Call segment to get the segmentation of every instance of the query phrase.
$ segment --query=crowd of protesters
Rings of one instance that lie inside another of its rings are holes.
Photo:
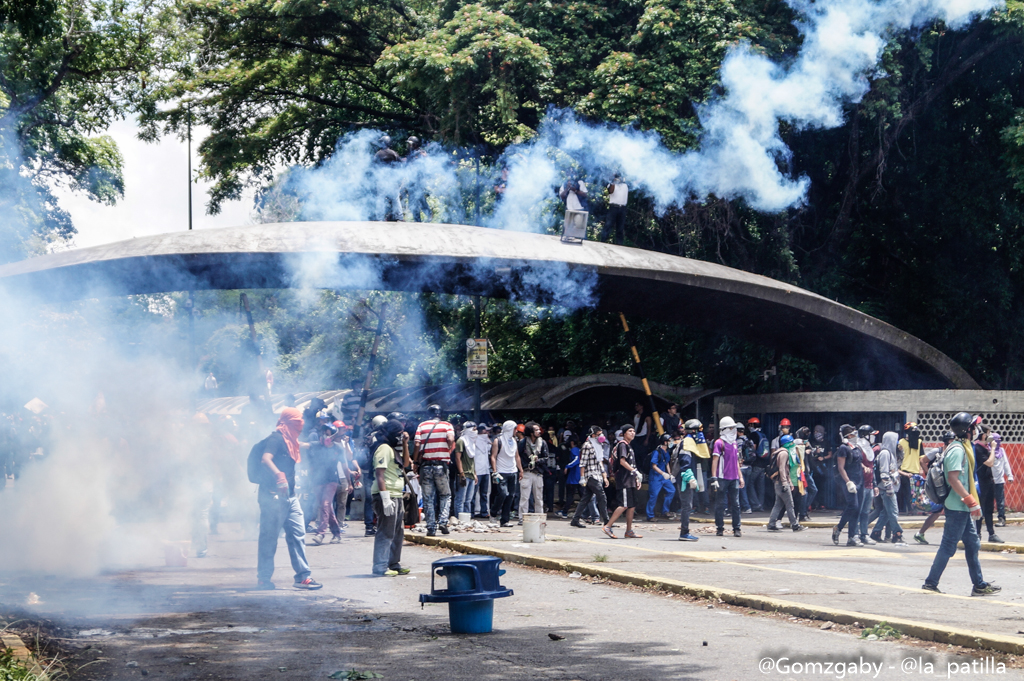
[[[997,593],[999,588],[984,581],[977,556],[983,526],[989,542],[1002,543],[995,529],[1006,525],[1005,484],[1015,477],[1000,434],[966,411],[951,418],[941,446],[927,447],[914,421],[883,432],[869,424],[845,424],[830,435],[822,425],[800,425],[781,418],[776,438],[766,436],[757,417],[739,423],[728,415],[711,424],[680,417],[674,404],[656,417],[637,402],[630,421],[581,426],[571,419],[559,425],[509,419],[499,423],[447,420],[440,404],[429,405],[423,419],[396,413],[375,416],[355,432],[336,410],[315,397],[303,411],[289,405],[276,415],[265,398],[254,394],[239,415],[180,414],[163,423],[163,438],[146,440],[147,429],[108,412],[100,395],[90,409],[89,426],[82,432],[67,430],[69,421],[47,411],[0,414],[0,490],[32,472],[33,460],[46,460],[54,443],[66,434],[82,445],[96,441],[116,475],[112,511],[117,518],[181,517],[182,499],[187,499],[193,552],[199,559],[206,555],[208,538],[225,518],[240,522],[245,537],[258,538],[257,587],[273,589],[274,556],[283,533],[298,589],[316,589],[305,547],[340,542],[350,518],[363,520],[362,534],[374,540],[372,574],[383,576],[408,574],[401,562],[404,531],[421,523],[426,535],[448,534],[454,518],[461,525],[471,518],[506,528],[525,524],[530,513],[558,515],[575,528],[598,527],[609,538],[639,539],[635,521],[679,523],[680,541],[699,541],[690,523],[691,514],[713,515],[713,533],[743,535],[743,514],[768,511],[767,532],[783,532],[784,515],[792,532],[800,532],[812,513],[826,508],[842,513],[831,534],[834,543],[857,547],[885,542],[906,544],[901,519],[916,512],[927,516],[913,540],[922,545],[937,519],[944,516],[943,535],[924,589],[934,591],[950,557],[963,545],[976,596]],[[142,471],[130,480],[132,452],[142,445],[150,455]],[[254,506],[246,479],[259,486]],[[936,475],[946,492],[936,499]],[[249,451],[246,477],[240,452]]]

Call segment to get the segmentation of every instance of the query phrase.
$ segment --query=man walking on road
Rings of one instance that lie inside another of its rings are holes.
[[[582,497],[576,508],[571,525],[580,529],[585,527],[581,522],[582,515],[589,506],[592,499],[596,498],[598,510],[603,526],[608,524],[607,502],[604,489],[608,482],[608,478],[600,458],[595,448],[594,443],[603,432],[599,426],[591,426],[590,435],[580,448],[580,478],[585,487]]]
[[[689,525],[690,515],[693,504],[693,498],[698,486],[693,469],[692,453],[684,448],[681,440],[675,444],[676,466],[679,471],[680,525],[679,541],[698,541],[698,537],[690,533]]]
[[[844,424],[839,429],[844,442],[836,451],[837,469],[843,484],[846,503],[839,522],[833,529],[832,535],[833,543],[838,545],[840,535],[844,526],[849,525],[847,547],[860,547],[865,545],[859,538],[861,505],[864,497],[863,480],[862,452],[857,445],[858,432],[852,425]]]
[[[797,483],[799,476],[800,461],[797,453],[793,436],[787,434],[780,437],[779,441],[781,446],[774,454],[774,467],[773,474],[775,497],[775,503],[770,515],[767,526],[767,531],[782,531],[778,524],[784,509],[789,519],[791,528],[795,532],[803,531],[805,527],[799,524],[792,493]]]
[[[949,421],[949,428],[957,438],[946,447],[942,461],[943,473],[948,485],[948,495],[944,501],[945,521],[941,543],[935,557],[929,574],[921,588],[925,590],[940,593],[938,583],[949,560],[955,555],[959,542],[963,542],[968,570],[973,586],[971,596],[984,596],[999,593],[1001,587],[984,582],[979,557],[980,541],[974,521],[981,518],[981,507],[977,500],[977,492],[975,482],[975,460],[971,442],[974,435],[974,417],[966,412],[960,412]]]
[[[718,536],[724,536],[724,520],[727,504],[731,509],[733,533],[735,537],[741,537],[741,512],[739,500],[739,490],[744,484],[740,475],[737,444],[737,425],[731,417],[725,416],[720,420],[719,427],[720,436],[713,445],[710,486],[716,493],[715,519]]]
[[[636,431],[632,425],[626,424],[621,429],[622,439],[617,442],[611,456],[616,484],[617,507],[602,529],[607,536],[613,539],[617,538],[613,532],[612,527],[617,519],[625,512],[627,527],[624,538],[642,538],[632,530],[632,525],[635,507],[635,493],[642,483],[642,475],[636,468],[636,459],[635,454],[630,444],[636,435]]]
[[[423,506],[427,528],[427,536],[435,536],[438,526],[443,534],[449,534],[448,526],[452,497],[449,481],[449,466],[455,443],[454,427],[448,422],[440,419],[441,408],[438,404],[430,404],[427,410],[430,418],[419,425],[416,432],[413,455],[419,464],[418,474],[423,496]]]
[[[298,498],[295,494],[295,466],[301,459],[299,437],[302,431],[303,421],[300,410],[288,407],[283,409],[275,431],[264,441],[258,499],[260,510],[260,524],[258,544],[257,589],[272,590],[276,587],[271,580],[274,570],[274,558],[280,532],[284,531],[292,567],[295,573],[294,587],[309,590],[321,589],[322,585],[312,579],[304,548],[305,524]]]

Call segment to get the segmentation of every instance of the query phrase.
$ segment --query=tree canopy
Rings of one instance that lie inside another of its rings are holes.
[[[481,149],[486,163],[508,146],[534,137],[547,106],[571,108],[584,117],[655,131],[672,150],[692,149],[702,134],[695,107],[718,95],[719,70],[728,48],[743,41],[785,65],[802,46],[794,9],[780,0],[551,0],[424,1],[418,0],[173,0],[144,2],[37,0],[29,3],[1,1],[0,129],[16,131],[6,153],[20,153],[34,187],[32,232],[67,236],[74,228],[46,191],[54,177],[102,201],[114,201],[123,189],[118,151],[98,133],[116,116],[137,112],[150,139],[194,121],[213,131],[200,147],[202,174],[213,182],[209,211],[249,187],[272,188],[282,167],[323,165],[336,151],[339,137],[364,128],[383,129],[399,140],[413,134],[445,146]],[[631,194],[626,234],[629,245],[713,261],[789,281],[879,317],[937,346],[987,387],[1020,388],[1024,383],[1024,282],[1017,245],[1024,220],[1024,47],[1021,0],[1010,0],[1005,7],[959,31],[937,23],[913,34],[891,35],[868,95],[846,106],[844,125],[830,130],[782,129],[792,154],[783,171],[810,179],[807,201],[782,213],[757,213],[741,200],[708,199],[660,212],[642,192]],[[485,307],[485,332],[506,342],[495,369],[498,379],[630,368],[614,318],[493,302]],[[700,310],[693,310],[693,324],[683,330],[635,320],[651,378],[671,383],[700,383],[736,390],[768,390],[760,375],[776,359],[771,351],[722,337],[700,325]],[[311,370],[330,338],[363,339],[348,315],[359,298],[330,291],[310,305],[278,293],[255,298],[281,367],[306,380],[338,384],[357,371],[348,358]],[[409,362],[385,371],[383,380],[452,380],[463,373],[460,340],[470,333],[470,301],[427,294],[392,302],[394,314],[422,323],[402,354]],[[782,388],[856,388],[853,381],[783,357]],[[300,213],[277,194],[269,217]],[[224,349],[238,339],[225,330],[214,344]],[[349,340],[339,354],[361,356]],[[6,183],[26,176],[8,171]],[[598,219],[604,200],[594,194]]]

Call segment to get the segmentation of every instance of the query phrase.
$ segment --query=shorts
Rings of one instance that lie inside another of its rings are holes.
[[[617,490],[616,497],[618,506],[630,509],[635,508],[636,505],[635,500],[635,495],[636,489],[631,486],[626,488]]]
[[[929,513],[936,513],[940,512],[944,510],[944,505],[941,504],[931,503]]]

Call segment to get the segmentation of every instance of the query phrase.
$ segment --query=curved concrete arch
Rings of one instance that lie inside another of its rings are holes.
[[[51,300],[198,289],[310,287],[423,291],[516,298],[624,312],[691,326],[696,318],[702,327],[752,340],[848,373],[861,389],[946,388],[977,389],[978,385],[959,365],[930,345],[886,323],[831,300],[786,283],[712,263],[603,243],[566,244],[553,236],[448,224],[353,222],[310,222],[259,225],[164,234],[42,256],[0,267],[0,282],[13,289],[28,289]]]

